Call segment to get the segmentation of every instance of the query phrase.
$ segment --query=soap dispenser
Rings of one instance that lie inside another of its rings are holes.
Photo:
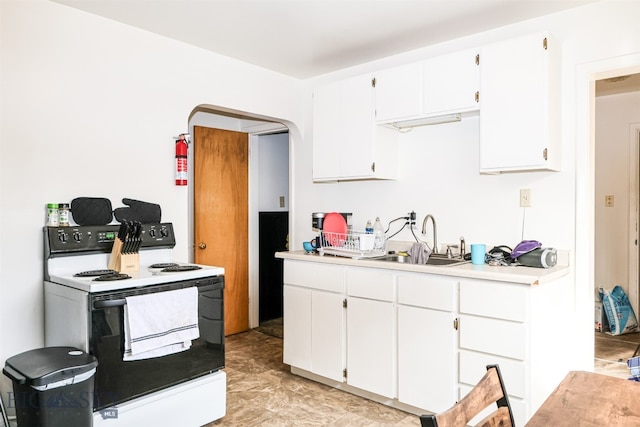
[[[385,251],[386,244],[386,240],[385,231],[379,217],[377,217],[373,226],[374,242],[374,250],[379,251]]]

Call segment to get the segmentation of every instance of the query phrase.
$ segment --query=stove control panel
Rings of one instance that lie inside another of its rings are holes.
[[[45,258],[83,253],[109,253],[117,236],[120,225],[89,226],[44,227],[45,239]],[[157,248],[173,248],[176,243],[172,223],[158,223],[156,224],[143,224],[141,236],[142,241],[141,250]]]

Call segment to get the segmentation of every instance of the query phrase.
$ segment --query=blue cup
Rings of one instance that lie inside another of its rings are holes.
[[[486,244],[471,244],[471,260],[472,264],[477,265],[481,265],[485,263],[486,248]]]
[[[307,253],[311,253],[315,251],[316,247],[315,246],[312,242],[303,242],[303,247],[304,249]]]

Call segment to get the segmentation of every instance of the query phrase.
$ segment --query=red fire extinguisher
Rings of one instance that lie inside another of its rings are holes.
[[[176,171],[176,175],[175,177],[177,186],[183,186],[187,185],[187,179],[188,175],[187,173],[188,151],[188,147],[187,142],[185,139],[185,135],[181,134],[175,144]]]

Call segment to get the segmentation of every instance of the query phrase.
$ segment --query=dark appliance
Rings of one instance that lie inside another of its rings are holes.
[[[259,219],[259,319],[259,323],[283,317],[283,260],[275,257],[276,252],[288,250],[288,211],[280,212],[259,212]]]
[[[224,372],[224,323],[223,306],[224,268],[176,262],[171,258],[176,237],[171,223],[143,224],[139,271],[122,274],[107,270],[108,259],[120,225],[63,227],[45,227],[45,346],[72,346],[83,350],[99,359],[95,378],[93,425],[132,425],[166,425],[201,426],[224,416],[226,409],[226,376]],[[199,338],[193,340],[187,350],[164,356],[130,361],[124,361],[124,308],[128,297],[183,289],[197,286]]]

